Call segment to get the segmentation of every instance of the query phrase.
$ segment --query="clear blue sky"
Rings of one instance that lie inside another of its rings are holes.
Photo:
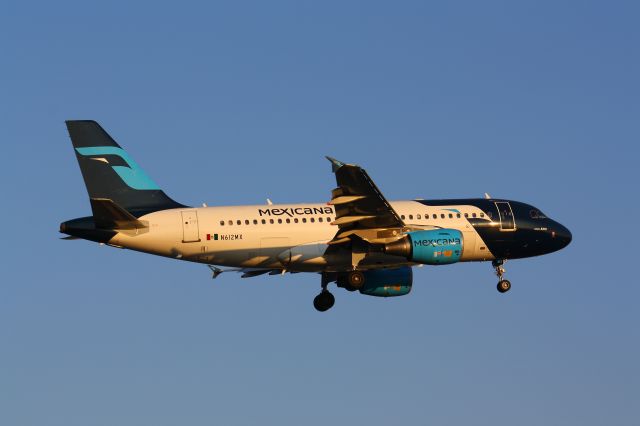
[[[637,425],[640,420],[640,356],[638,259],[638,154],[640,107],[640,8],[637,2],[546,1],[542,2],[246,2],[161,4],[157,2],[11,2],[0,9],[0,140],[3,148],[0,307],[0,424],[13,426],[326,424],[379,425]],[[207,267],[76,241],[59,241],[58,223],[90,213],[88,199],[64,124],[64,119],[97,119],[170,195],[183,203],[216,205],[327,200],[335,182],[324,154],[364,166],[389,199],[495,196],[530,202],[573,230],[574,242],[560,253],[506,264],[512,292],[499,296],[490,264],[466,264],[417,269],[411,295],[386,301],[336,290],[337,305],[325,315],[314,311],[311,301],[319,289],[318,276],[302,274],[244,280],[229,273],[212,282]]]

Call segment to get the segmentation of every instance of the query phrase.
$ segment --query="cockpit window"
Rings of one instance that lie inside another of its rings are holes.
[[[540,211],[536,209],[532,209],[531,211],[530,209],[530,217],[534,219],[546,219],[547,217]]]

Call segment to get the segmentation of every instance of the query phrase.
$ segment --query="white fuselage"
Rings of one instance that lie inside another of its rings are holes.
[[[109,244],[148,253],[201,263],[231,267],[285,269],[292,271],[336,271],[351,259],[325,256],[328,241],[332,240],[338,230],[337,226],[330,224],[335,218],[334,208],[326,204],[288,204],[284,205],[268,205],[184,208],[159,211],[142,216],[138,219],[149,226],[145,229],[122,230],[110,240]],[[467,205],[429,206],[413,201],[399,201],[390,203],[395,211],[402,216],[407,226],[426,229],[441,228],[457,229],[463,233],[464,243],[461,261],[493,260],[494,257],[464,214],[476,216],[485,215],[478,207]],[[410,263],[398,257],[382,254],[369,260],[372,264],[401,265]]]

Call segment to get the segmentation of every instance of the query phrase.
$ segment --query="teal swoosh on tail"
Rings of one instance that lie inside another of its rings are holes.
[[[78,153],[83,156],[111,155],[115,155],[121,158],[127,163],[129,167],[123,166],[111,166],[119,176],[130,188],[138,190],[159,190],[160,188],[144,171],[122,148],[111,146],[99,146],[95,147],[88,147],[74,148]]]

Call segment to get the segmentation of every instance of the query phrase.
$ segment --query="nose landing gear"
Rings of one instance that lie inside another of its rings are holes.
[[[511,282],[503,278],[505,271],[504,265],[505,261],[501,259],[497,260],[493,260],[492,264],[499,279],[497,286],[497,290],[501,293],[505,293],[511,289]]]

